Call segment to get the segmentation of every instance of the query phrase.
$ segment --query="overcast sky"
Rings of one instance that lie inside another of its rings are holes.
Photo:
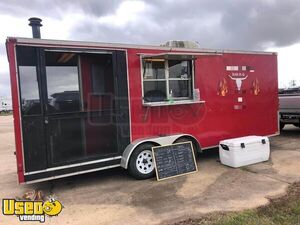
[[[0,0],[0,25],[1,29],[0,36],[1,41],[0,48],[0,96],[10,96],[10,91],[7,59],[4,42],[7,36],[31,37],[31,30],[28,24],[28,18],[34,16],[42,18],[43,27],[41,28],[42,38],[52,39],[85,40],[89,41],[151,44],[160,44],[170,40],[190,40],[197,41],[201,47],[210,48],[256,50],[269,50],[278,52],[279,70],[279,86],[287,85],[290,80],[295,79],[300,81],[299,53],[300,49],[300,0],[294,0],[175,0],[129,0],[125,1],[109,0],[20,0]]]

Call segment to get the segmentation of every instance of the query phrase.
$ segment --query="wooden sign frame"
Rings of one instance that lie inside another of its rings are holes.
[[[198,169],[195,155],[193,145],[191,141],[187,141],[187,142],[174,143],[174,144],[158,146],[153,146],[152,149],[152,153],[156,175],[157,181],[160,181],[165,180],[171,178],[173,178],[185,175],[198,172]],[[179,145],[184,144],[188,144],[186,143],[190,144],[192,150],[193,160],[193,161],[195,165],[196,170],[191,172],[183,173],[177,175],[171,176],[164,178],[159,178],[158,174],[156,161],[154,152],[155,150],[156,149],[169,146]]]

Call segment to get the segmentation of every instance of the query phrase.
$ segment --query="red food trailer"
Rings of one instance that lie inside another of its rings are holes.
[[[272,52],[217,50],[185,47],[185,42],[178,42],[182,47],[135,45],[39,39],[37,34],[32,38],[24,38],[8,37],[6,43],[10,69],[18,177],[19,183],[27,183],[41,181],[117,167],[128,169],[129,173],[140,180],[154,176],[154,166],[150,147],[188,141],[192,141],[195,150],[199,152],[217,146],[220,140],[249,135],[278,135],[278,115],[277,54]]]

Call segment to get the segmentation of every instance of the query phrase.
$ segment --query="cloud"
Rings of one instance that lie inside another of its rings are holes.
[[[16,15],[23,19],[33,16],[38,16],[52,20],[59,26],[59,21],[74,19],[78,23],[69,25],[70,32],[68,36],[72,39],[142,43],[161,43],[171,39],[185,39],[198,41],[203,47],[245,49],[263,49],[274,46],[280,47],[290,45],[298,42],[300,38],[300,30],[296,28],[300,26],[300,2],[296,0],[267,0],[263,1],[259,0],[246,1],[228,0],[222,1],[200,0],[153,0],[149,1],[135,0],[124,1],[112,0],[108,1],[104,0],[46,0],[42,1],[36,0],[12,0],[0,3],[0,11],[2,15]],[[48,36],[54,37],[47,32]],[[52,29],[56,28],[49,25]],[[55,34],[55,30],[51,31]]]
[[[271,51],[273,51],[278,52],[278,73],[283,76],[279,76],[279,86],[282,87],[287,87],[290,85],[290,81],[295,80],[298,86],[300,86],[300,74],[299,59],[298,55],[300,51],[300,43],[286,47],[276,47],[268,49],[266,50]]]
[[[135,12],[135,20],[123,21],[123,24],[117,26],[113,22],[109,23],[105,23],[101,22],[102,17],[97,19],[88,17],[82,23],[73,27],[71,36],[86,40],[109,41],[140,43],[161,43],[171,39],[185,39],[198,41],[204,47],[259,50],[274,46],[286,46],[300,41],[300,30],[295,28],[300,26],[300,13],[298,12],[300,7],[300,2],[291,0],[283,1],[275,1],[270,0],[266,1],[255,0],[251,1],[227,1],[195,0],[187,1],[153,0],[151,1],[144,1],[145,6],[139,12]],[[118,18],[118,11],[122,5],[121,3],[110,16],[110,18]]]
[[[35,16],[56,18],[60,19],[64,17],[65,13],[69,10],[76,11],[80,11],[83,13],[99,16],[107,14],[113,11],[118,5],[120,1],[116,0],[63,0],[65,1],[57,0],[11,0],[9,1],[4,1],[0,2],[0,8],[1,14],[12,15],[17,15],[20,17],[30,17]]]
[[[293,44],[300,40],[300,31],[294,28],[300,26],[300,15],[299,11],[300,3],[299,1],[293,1],[289,0],[285,1],[255,1],[239,1],[239,4],[232,5],[224,12],[221,25],[224,30],[228,30],[229,35],[226,40],[231,46],[236,47],[260,49],[264,49],[271,46],[285,46]]]
[[[113,42],[147,44],[160,44],[170,40],[188,40],[197,41],[201,47],[231,49],[260,50],[289,46],[300,42],[300,0],[253,0],[249,1],[243,0],[200,0],[129,0],[125,1],[113,0],[42,0],[11,0],[0,2],[0,25],[2,29],[0,37],[4,43],[5,36],[25,36],[30,37],[31,33],[27,19],[32,16],[37,16],[43,18],[42,38],[82,40],[105,42]],[[0,72],[0,95],[6,92],[9,85],[7,78],[1,76],[8,77],[8,64],[2,60]],[[3,44],[0,47],[0,58],[5,57],[5,48]]]

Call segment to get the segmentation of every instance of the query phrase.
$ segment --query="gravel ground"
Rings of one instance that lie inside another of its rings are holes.
[[[132,225],[139,224],[161,224],[172,223],[189,218],[198,218],[202,215],[218,211],[222,212],[248,209],[268,204],[269,198],[284,195],[288,186],[292,183],[300,180],[300,129],[289,126],[278,136],[271,138],[271,146],[272,152],[270,161],[237,169],[233,169],[222,165],[218,161],[218,153],[216,149],[209,150],[197,159],[199,172],[185,176],[158,182],[154,179],[139,181],[133,179],[121,168],[98,172],[29,185],[17,185],[16,165],[14,153],[14,136],[12,122],[12,116],[0,116],[0,198],[13,198],[21,195],[26,191],[34,189],[42,190],[46,194],[55,195],[65,207],[59,216],[46,219],[45,224],[70,224],[74,225],[89,224],[128,224]],[[14,216],[0,216],[0,224],[19,224],[18,219]]]

